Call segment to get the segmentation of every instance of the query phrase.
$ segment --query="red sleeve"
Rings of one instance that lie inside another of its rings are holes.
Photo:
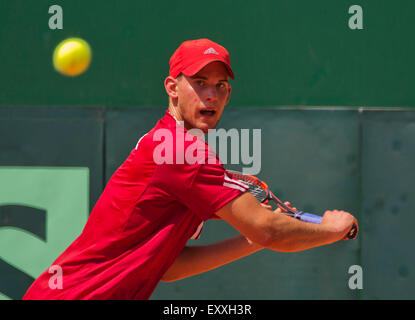
[[[176,198],[204,221],[210,218],[218,218],[213,214],[226,204],[246,191],[246,186],[228,177],[222,164],[217,163],[215,164],[196,164],[192,165],[186,164],[181,165],[175,164],[171,164],[159,165],[153,177],[153,179],[157,185]]]

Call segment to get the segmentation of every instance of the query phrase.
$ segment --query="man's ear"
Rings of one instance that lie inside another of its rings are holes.
[[[178,97],[177,91],[178,79],[170,76],[169,76],[165,79],[164,83],[166,91],[170,98],[175,99],[179,98]]]

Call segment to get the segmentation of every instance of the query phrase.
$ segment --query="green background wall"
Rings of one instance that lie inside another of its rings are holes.
[[[226,1],[212,0],[208,2],[182,1],[161,1],[93,0],[49,1],[1,0],[0,5],[0,105],[58,105],[132,107],[163,106],[167,103],[162,81],[168,73],[168,61],[175,49],[184,40],[207,37],[222,44],[230,51],[233,68],[237,77],[233,84],[234,90],[230,104],[234,106],[285,106],[306,105],[329,106],[415,106],[415,91],[413,87],[415,44],[413,39],[415,2],[408,0],[391,1],[381,0],[349,1],[341,0],[290,0]],[[90,71],[76,79],[64,78],[54,71],[52,65],[52,51],[59,42],[70,36],[79,36],[90,42],[94,56]],[[363,9],[364,30],[352,30],[348,28],[349,6],[359,4]],[[63,30],[50,30],[48,9],[54,3],[63,7]]]

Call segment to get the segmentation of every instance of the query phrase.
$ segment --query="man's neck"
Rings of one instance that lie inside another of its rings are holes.
[[[187,130],[189,130],[192,128],[188,129],[186,128],[183,120],[178,120],[178,118],[175,114],[175,109],[173,109],[169,107],[168,109],[168,113],[175,119],[176,123],[183,127]],[[205,135],[205,133],[201,130],[197,130],[200,131],[200,135],[198,134],[195,135],[203,139]],[[192,133],[196,133],[198,132],[194,132]]]

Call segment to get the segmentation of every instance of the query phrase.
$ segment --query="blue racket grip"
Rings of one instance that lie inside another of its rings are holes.
[[[302,214],[297,217],[302,221],[317,224],[321,224],[322,220],[322,217],[320,216],[309,213],[303,212],[305,213],[300,213]]]

